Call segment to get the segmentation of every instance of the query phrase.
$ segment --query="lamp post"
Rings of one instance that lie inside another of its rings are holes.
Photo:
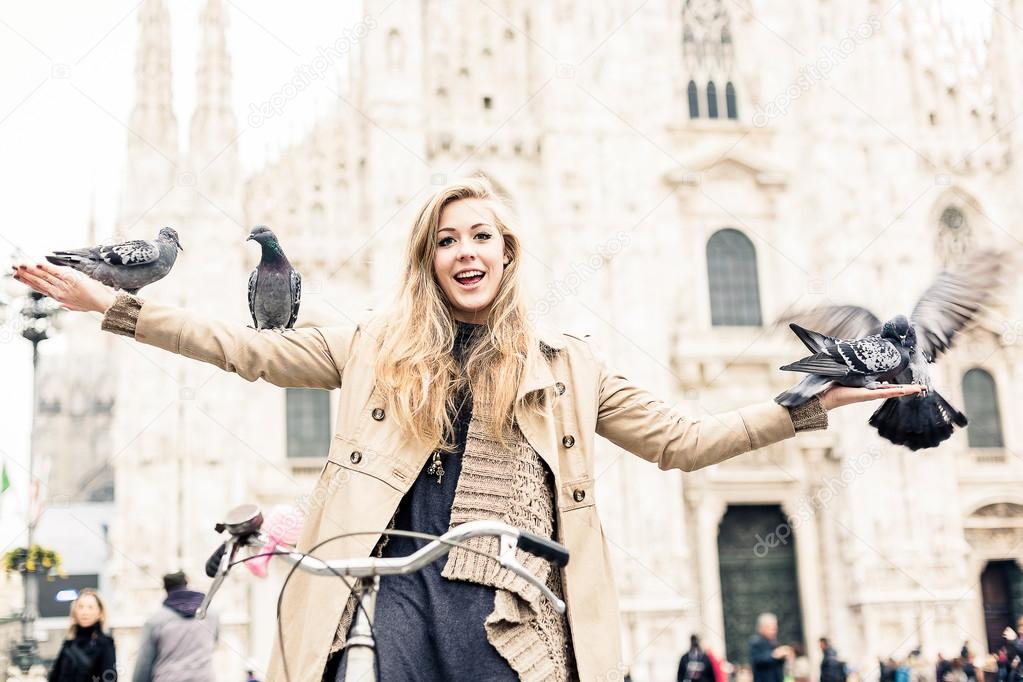
[[[51,333],[56,330],[56,321],[61,309],[55,301],[35,291],[25,293],[13,292],[11,285],[13,278],[8,274],[4,274],[4,292],[0,294],[0,309],[16,310],[16,315],[12,315],[8,323],[20,325],[20,334],[32,344],[32,401],[29,458],[29,489],[27,513],[27,550],[30,555],[34,541],[37,512],[33,507],[32,487],[34,483],[35,459],[35,428],[38,393],[38,375],[39,345],[51,337]],[[38,659],[38,649],[34,634],[35,622],[38,616],[38,571],[22,570],[24,601],[21,619],[22,625],[21,641],[16,644],[12,653],[12,659],[25,674]],[[5,295],[8,291],[14,295]],[[5,310],[4,319],[8,318]]]

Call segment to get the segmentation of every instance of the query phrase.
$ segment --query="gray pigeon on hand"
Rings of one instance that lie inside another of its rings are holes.
[[[248,283],[248,302],[255,329],[292,328],[297,318],[301,296],[301,276],[291,265],[284,253],[275,234],[268,227],[260,225],[253,228],[247,240],[253,240],[260,244],[262,252],[261,260],[255,270],[251,273]]]
[[[877,388],[884,383],[895,380],[909,365],[917,344],[915,332],[905,316],[899,315],[884,324],[880,333],[857,339],[840,339],[806,329],[795,323],[790,323],[789,327],[813,354],[796,362],[781,367],[782,370],[804,372],[809,375],[794,387],[776,397],[776,401],[787,407],[800,405],[833,384],[856,387]]]
[[[169,227],[163,227],[155,240],[132,240],[116,244],[61,251],[57,251],[45,257],[51,264],[70,267],[106,285],[135,294],[143,287],[167,276],[174,264],[179,250],[183,251],[176,231]]]
[[[843,341],[834,337],[854,338],[871,337],[891,325],[900,328],[900,320],[908,321],[909,329],[901,346],[909,352],[908,361],[890,369],[885,375],[872,378],[874,382],[890,381],[895,384],[923,384],[926,392],[885,400],[868,421],[882,437],[914,450],[936,446],[951,436],[955,426],[966,427],[968,419],[933,388],[929,367],[939,355],[951,347],[955,335],[980,315],[986,302],[1003,282],[1007,269],[1006,254],[991,250],[978,253],[962,264],[939,274],[917,303],[908,319],[898,315],[883,326],[872,312],[857,306],[824,306],[783,319],[811,351],[817,354],[819,345],[825,352],[828,343],[837,341],[836,349],[849,348],[842,345],[858,341]],[[837,376],[814,369],[814,362],[799,361],[783,368],[809,372],[808,376],[792,388],[775,398],[778,403],[789,406],[800,404],[837,383],[849,385]],[[889,348],[867,357],[847,355],[852,364],[858,366],[859,361],[870,371],[868,359],[875,358],[874,370],[887,366],[879,357],[892,353]],[[793,322],[797,320],[820,331],[812,333]],[[868,382],[863,387],[876,388],[880,384]]]

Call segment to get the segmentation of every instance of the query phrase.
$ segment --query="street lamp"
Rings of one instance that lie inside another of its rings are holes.
[[[11,274],[3,274],[3,286],[0,290],[0,310],[6,323],[18,329],[21,335],[31,343],[33,352],[32,399],[29,463],[29,488],[27,518],[27,550],[30,554],[34,539],[37,516],[33,507],[33,494],[35,449],[34,443],[38,380],[39,345],[50,337],[57,328],[57,321],[61,308],[56,301],[35,291],[24,292],[23,286],[19,285],[20,291],[13,287],[14,281]],[[38,571],[23,570],[24,603],[22,615],[22,637],[12,650],[12,659],[25,674],[38,659],[37,641],[34,636],[35,621],[38,616]],[[8,318],[8,310],[17,312]]]

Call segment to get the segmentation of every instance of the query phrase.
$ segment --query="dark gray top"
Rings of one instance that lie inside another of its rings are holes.
[[[441,573],[447,559],[443,557],[415,574],[382,577],[376,607],[374,630],[380,673],[382,681],[441,682],[487,680],[497,682],[518,680],[518,676],[487,639],[483,623],[494,609],[495,589],[490,587],[442,578]],[[436,476],[428,473],[429,460],[400,503],[395,518],[394,528],[440,535],[448,530],[472,411],[472,395],[466,392],[456,397],[457,412],[453,420],[456,451],[441,454],[444,473],[439,484]],[[472,341],[485,326],[458,322],[453,353],[461,366]],[[407,556],[425,544],[424,540],[390,536],[383,548],[384,557]],[[335,681],[344,681],[345,660],[343,656]]]

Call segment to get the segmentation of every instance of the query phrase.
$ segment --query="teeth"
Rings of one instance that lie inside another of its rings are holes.
[[[470,270],[456,275],[456,279],[463,279],[472,277],[477,276],[481,276],[485,274],[480,271],[476,270]]]

